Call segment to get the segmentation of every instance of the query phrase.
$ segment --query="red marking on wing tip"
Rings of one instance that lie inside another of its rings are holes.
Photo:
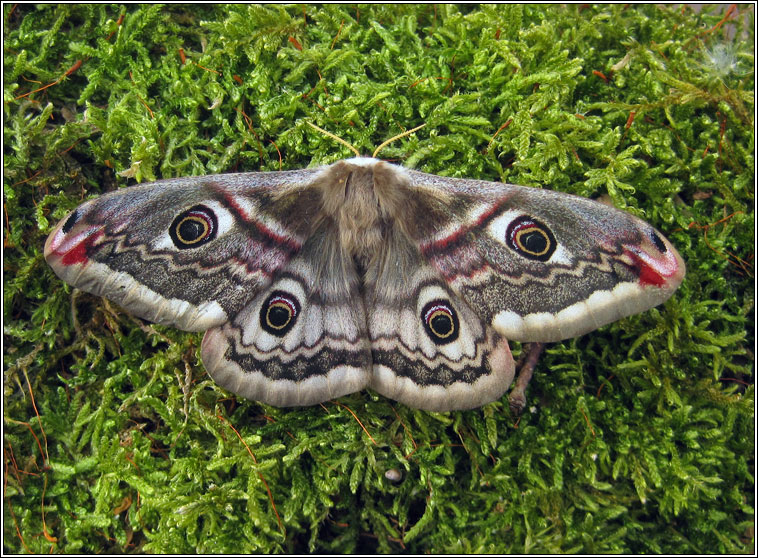
[[[61,259],[61,263],[66,266],[78,264],[82,264],[88,261],[88,255],[91,248],[95,241],[104,233],[100,230],[95,233],[91,234],[78,243],[76,246],[66,252]]]
[[[636,265],[639,272],[639,283],[643,286],[651,286],[662,287],[667,283],[666,279],[651,266],[636,254],[627,251],[628,256],[632,258]]]
[[[643,262],[640,263],[640,276],[639,281],[642,286],[653,285],[659,287],[665,286],[666,282],[665,278],[660,275],[651,268],[650,266]]]

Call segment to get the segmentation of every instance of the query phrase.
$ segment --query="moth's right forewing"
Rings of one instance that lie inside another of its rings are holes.
[[[577,336],[629,315],[644,311],[665,301],[677,288],[685,274],[684,262],[672,244],[650,225],[628,213],[591,200],[548,190],[463,179],[450,179],[408,171],[418,189],[448,194],[452,201],[449,206],[452,218],[438,222],[436,230],[415,239],[423,256],[444,277],[451,288],[496,330],[511,340],[526,342],[550,342]]]

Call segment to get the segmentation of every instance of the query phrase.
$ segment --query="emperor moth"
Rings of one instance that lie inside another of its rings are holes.
[[[246,398],[278,406],[310,405],[367,388],[410,406],[435,411],[473,408],[500,398],[514,380],[515,368],[507,340],[547,343],[581,335],[610,322],[663,303],[676,289],[685,275],[685,263],[670,242],[650,225],[627,213],[587,199],[553,191],[468,179],[450,178],[409,170],[374,158],[358,157],[317,168],[289,171],[228,174],[169,179],[112,192],[84,203],[57,224],[45,243],[45,259],[59,277],[79,289],[108,298],[141,318],[189,331],[206,331],[200,352],[207,372],[219,385]]]

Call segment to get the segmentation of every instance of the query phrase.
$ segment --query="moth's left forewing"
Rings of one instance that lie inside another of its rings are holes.
[[[579,335],[626,316],[646,310],[663,302],[674,292],[684,277],[685,267],[680,255],[667,239],[647,223],[627,213],[594,201],[557,192],[489,182],[445,178],[409,171],[414,187],[440,192],[452,200],[448,218],[438,219],[433,232],[417,239],[421,252],[463,299],[505,337],[519,341],[555,341]]]
[[[224,322],[237,313],[299,251],[312,223],[308,213],[319,193],[309,187],[318,170],[306,170],[286,173],[245,173],[173,179],[122,189],[85,202],[61,221],[50,234],[45,245],[45,259],[59,277],[75,287],[112,300],[136,315],[151,321],[192,331],[201,331]]]

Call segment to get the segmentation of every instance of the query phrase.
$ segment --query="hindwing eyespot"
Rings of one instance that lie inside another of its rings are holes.
[[[426,304],[422,310],[421,317],[424,328],[427,334],[435,344],[443,345],[454,341],[458,338],[459,332],[459,320],[456,312],[448,302],[444,300],[435,300]]]
[[[278,337],[283,337],[294,325],[300,312],[300,305],[294,296],[284,291],[274,291],[265,301],[261,307],[260,316],[260,323],[262,328],[267,332]]]

